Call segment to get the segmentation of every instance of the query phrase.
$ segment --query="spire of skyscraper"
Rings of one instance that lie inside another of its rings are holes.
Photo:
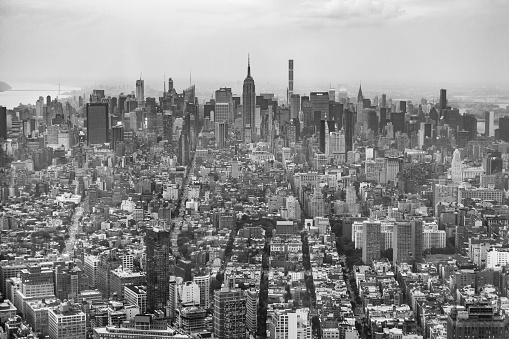
[[[362,102],[364,98],[363,95],[361,86],[361,82],[360,84],[357,98],[357,102]]]
[[[250,57],[248,53],[248,72],[247,77],[251,77],[250,70]]]

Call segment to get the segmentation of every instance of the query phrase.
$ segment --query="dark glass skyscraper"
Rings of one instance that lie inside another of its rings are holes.
[[[3,138],[1,139],[6,140],[7,138],[7,111],[6,107],[0,106],[0,138]]]
[[[108,103],[90,103],[86,105],[87,121],[86,125],[87,129],[87,140],[89,144],[101,144],[109,142],[109,120]]]
[[[255,87],[254,79],[252,78],[250,70],[250,61],[248,56],[248,72],[243,84],[242,104],[243,106],[243,122],[244,130],[243,141],[251,142],[252,132],[254,128],[255,101],[256,100]]]
[[[147,268],[146,272],[147,284],[147,311],[151,312],[162,309],[166,306],[169,296],[169,284],[170,276],[169,267],[170,263],[169,254],[171,243],[170,236],[170,232],[159,228],[153,228],[148,230],[145,236],[146,254],[146,264]]]

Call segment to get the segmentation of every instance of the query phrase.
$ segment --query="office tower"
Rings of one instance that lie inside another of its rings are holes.
[[[414,258],[415,262],[419,262],[422,260],[422,256],[424,248],[424,233],[423,221],[419,219],[415,219],[411,221],[412,235],[412,243],[413,247],[412,251]]]
[[[68,302],[64,302],[54,308],[49,308],[47,318],[50,339],[83,339],[87,338],[86,331],[87,333],[86,315],[80,308],[80,304],[75,304],[70,301]]]
[[[136,80],[136,98],[138,105],[139,106],[143,106],[144,100],[145,100],[144,93],[144,80],[141,79],[141,78],[138,80]]]
[[[224,116],[219,118],[220,120],[215,120],[218,118],[217,105],[214,111],[214,116],[215,122],[219,122],[223,120],[229,122],[227,123],[233,124],[235,119],[234,116],[234,110],[233,97],[232,93],[231,88],[221,88],[215,91],[215,101],[216,105],[220,104],[223,111],[225,111]]]
[[[460,152],[457,148],[453,153],[453,155],[451,163],[451,178],[453,182],[457,183],[461,183],[462,181],[462,175],[461,156]]]
[[[169,298],[169,282],[170,278],[169,269],[170,267],[169,252],[171,244],[170,232],[159,228],[153,228],[147,230],[145,237],[146,253],[146,267],[147,289],[147,311],[152,312],[163,309],[166,305]]]
[[[441,89],[440,92],[440,110],[441,112],[447,108],[447,102],[446,89]]]
[[[334,102],[329,102],[329,119],[327,120],[331,120],[335,122],[337,126],[337,129],[340,130],[343,126],[343,107],[344,107],[342,103]]]
[[[462,122],[462,126],[463,130],[468,132],[468,141],[475,140],[477,137],[477,118],[472,114],[468,114],[468,113],[461,116],[460,117]]]
[[[387,108],[383,107],[381,108],[380,109],[380,114],[379,129],[379,133],[383,133],[384,130],[387,123]]]
[[[227,124],[230,120],[229,118],[230,116],[230,111],[231,105],[228,103],[224,103],[216,102],[214,110],[214,122],[217,123],[226,122]]]
[[[86,105],[87,122],[86,120],[87,134],[87,138],[88,144],[101,144],[109,142],[109,120],[108,103],[90,103]]]
[[[393,246],[393,258],[395,265],[403,262],[410,263],[413,257],[412,248],[412,228],[410,222],[395,222],[393,229],[393,238],[392,242]]]
[[[496,312],[491,305],[479,303],[466,304],[466,310],[459,310],[455,307],[453,307],[447,321],[447,339],[467,339],[471,338],[482,339],[490,339],[507,338],[507,334],[505,320],[500,314]]]
[[[79,268],[75,267],[67,267],[64,265],[57,265],[55,268],[55,297],[61,300],[70,299],[77,300],[80,289],[80,281],[82,277],[82,272]]]
[[[0,106],[0,139],[7,140],[7,111],[6,107]]]
[[[405,131],[405,113],[403,112],[392,112],[391,115],[391,119],[390,119],[394,128],[394,133],[401,132],[399,133],[404,133]]]
[[[231,290],[227,288],[222,288],[221,290],[214,293],[214,304],[213,323],[214,335],[220,339],[237,339],[245,337],[246,325],[246,297],[242,290]]]
[[[146,286],[140,285],[139,286],[135,285],[125,285],[124,288],[124,298],[129,304],[137,306],[139,309],[141,314],[144,314],[146,311],[147,299]]]
[[[509,117],[500,117],[499,122],[499,129],[500,139],[504,141],[509,142]]]
[[[272,315],[268,327],[271,339],[310,338],[312,337],[312,330],[310,322],[308,321],[309,317],[307,311],[301,310],[292,311],[290,310],[275,310]]]
[[[382,244],[381,223],[378,221],[363,221],[363,236],[362,255],[362,259],[365,265],[371,266],[373,260],[377,260],[380,259]]]
[[[311,105],[309,98],[309,96],[301,96],[301,109],[303,113],[303,121],[305,126],[310,126],[313,122],[313,117]]]
[[[293,72],[294,68],[294,62],[293,60],[289,60],[289,78],[288,93],[288,97],[287,99],[288,103],[290,106],[291,108],[291,102],[290,100],[293,94],[293,86],[294,76]]]
[[[215,131],[216,147],[220,149],[222,149],[226,147],[228,138],[228,123],[226,122],[218,122],[220,123],[215,123]]]
[[[396,109],[399,113],[400,112],[406,113],[407,111],[407,102],[405,101],[399,101],[398,100]]]
[[[195,276],[193,277],[193,281],[199,286],[200,294],[200,306],[206,308],[210,307],[210,284],[211,276],[209,275],[206,275],[202,276]]]
[[[352,151],[353,149],[353,139],[354,131],[355,119],[354,112],[347,109],[344,113],[344,120],[345,140],[345,144],[346,152]]]
[[[299,94],[292,94],[290,97],[290,117],[293,118],[297,118],[299,117],[299,113],[301,109],[301,99]]]
[[[421,260],[422,259],[423,243],[423,225],[421,220],[414,220],[410,221],[402,221],[394,223],[393,232],[393,237],[392,241],[393,247],[393,259],[396,264],[405,262],[410,263]]]
[[[112,132],[112,145],[114,149],[116,144],[124,141],[124,128],[122,125],[119,125],[112,127],[111,134]]]
[[[503,164],[502,156],[500,152],[488,151],[486,155],[484,155],[483,160],[483,165],[484,171],[486,175],[489,175],[497,173],[502,172]]]
[[[164,140],[166,140],[170,142],[170,143],[173,142],[173,117],[170,111],[165,111],[163,115],[163,128]]]
[[[315,120],[318,115],[319,117],[317,123],[321,120],[329,118],[329,96],[328,92],[311,92],[310,95],[311,109],[312,115]]]
[[[367,124],[368,130],[374,131],[375,135],[378,134],[379,129],[379,125],[377,113],[375,111],[371,110],[368,112],[367,113]]]
[[[255,93],[255,85],[254,80],[251,75],[250,66],[250,61],[248,56],[248,72],[243,84],[242,104],[243,106],[243,121],[244,133],[241,139],[246,143],[250,143],[252,135],[251,134],[254,127],[255,101],[256,94]]]
[[[494,137],[495,135],[495,127],[494,123],[495,119],[495,112],[493,111],[486,111],[484,112],[485,120],[485,136],[488,137]]]
[[[325,153],[325,147],[326,131],[326,127],[327,121],[325,120],[320,120],[319,129],[319,148],[320,152]]]
[[[341,103],[346,104],[348,99],[348,94],[347,85],[345,84],[339,84],[338,89],[338,101]]]
[[[246,328],[249,333],[254,336],[256,334],[257,326],[258,303],[259,301],[259,293],[257,289],[252,288],[245,291],[246,297]]]
[[[380,104],[380,108],[387,108],[387,105],[386,94],[382,94],[382,96]]]

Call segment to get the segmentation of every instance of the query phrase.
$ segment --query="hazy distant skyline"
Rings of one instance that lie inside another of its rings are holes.
[[[246,75],[247,53],[251,55],[252,74],[255,82],[270,83],[286,88],[288,74],[288,59],[295,59],[295,87],[324,86],[347,83],[351,89],[360,83],[423,84],[507,85],[509,81],[509,23],[509,0],[396,0],[386,1],[352,0],[326,1],[282,0],[278,1],[260,0],[145,1],[53,0],[1,0],[0,7],[0,82],[63,83],[80,86],[112,81],[123,82],[135,81],[141,74],[148,85],[158,88],[165,74],[179,81],[187,80],[191,69],[193,82],[241,82]]]

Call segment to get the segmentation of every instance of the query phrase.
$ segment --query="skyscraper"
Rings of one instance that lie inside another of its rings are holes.
[[[293,92],[293,75],[294,65],[294,61],[290,59],[289,62],[289,76],[288,95],[288,103],[290,106],[291,108],[291,104],[290,100],[292,96]]]
[[[7,140],[7,111],[6,107],[0,106],[0,138],[4,140]]]
[[[501,117],[499,120],[499,125],[500,139],[504,141],[509,142],[509,117]]]
[[[87,140],[89,144],[101,144],[109,142],[109,120],[108,103],[90,103],[86,105],[87,120],[86,124],[87,130]]]
[[[164,140],[166,140],[170,142],[170,143],[173,142],[173,117],[170,111],[166,111],[163,115],[163,128]]]
[[[312,112],[312,116],[315,117],[315,114],[320,116],[318,120],[326,119],[329,115],[329,93],[325,91],[326,92],[311,92],[310,95],[311,108]]]
[[[213,321],[214,335],[220,339],[237,339],[245,337],[246,325],[246,297],[242,290],[231,290],[227,288],[224,288],[214,293],[214,308]]]
[[[141,106],[143,103],[145,99],[144,94],[144,80],[140,79],[136,81],[136,97],[138,104],[138,106]]]
[[[353,149],[353,139],[354,131],[355,119],[354,112],[349,110],[345,110],[344,114],[344,118],[345,140],[345,144],[346,152],[354,150]]]
[[[381,242],[382,238],[381,229],[381,223],[378,221],[363,221],[363,234],[362,255],[362,259],[365,265],[371,265],[373,260],[380,259],[381,251],[382,247]]]
[[[440,111],[442,111],[446,109],[447,107],[447,100],[446,89],[441,89],[440,92]]]
[[[453,157],[451,163],[451,178],[453,182],[457,183],[461,183],[462,181],[461,157],[461,156],[460,152],[457,148],[453,153]]]
[[[488,137],[494,137],[495,135],[495,128],[494,124],[495,116],[495,112],[493,111],[486,111],[484,112],[485,118],[485,136]]]
[[[151,312],[162,309],[166,306],[169,296],[169,280],[170,276],[169,267],[170,263],[169,256],[169,252],[171,244],[170,232],[157,228],[147,229],[145,237],[146,253],[146,263],[147,269],[146,273],[147,283],[147,311]]]
[[[243,103],[243,122],[244,130],[243,141],[247,143],[251,143],[252,131],[254,127],[255,103],[256,98],[255,89],[255,85],[254,80],[251,75],[250,66],[250,60],[248,55],[248,72],[243,84],[242,105]]]

